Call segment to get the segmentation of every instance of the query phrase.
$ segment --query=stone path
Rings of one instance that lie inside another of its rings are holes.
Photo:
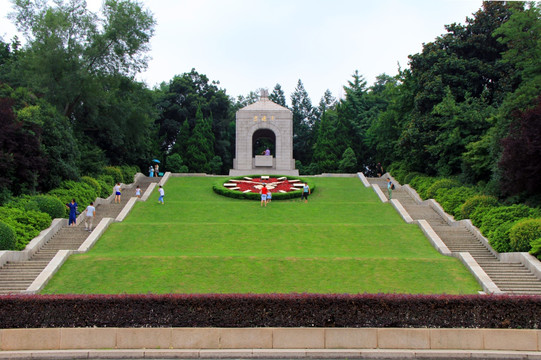
[[[508,263],[500,261],[497,256],[480,242],[466,226],[457,221],[452,227],[431,207],[427,204],[418,202],[405,190],[398,186],[392,193],[392,198],[398,200],[409,214],[413,220],[426,220],[452,253],[469,252],[475,260],[502,292],[512,294],[530,294],[541,295],[541,279],[537,278],[530,270],[520,263]],[[377,184],[388,198],[387,185],[385,177],[380,178],[368,178],[369,184]]]
[[[0,268],[0,294],[19,293],[25,291],[45,268],[54,257],[59,250],[77,250],[90,234],[84,227],[84,221],[82,221],[75,227],[68,227],[67,225],[61,229],[28,260],[17,262],[8,262]],[[96,206],[96,218],[94,219],[93,226],[95,228],[103,218],[116,218],[131,197],[135,196],[135,186],[132,188],[125,188],[122,192],[122,202],[119,204],[112,203],[103,204]],[[142,177],[137,182],[143,193],[148,187],[150,183],[161,181],[161,178],[154,178]]]

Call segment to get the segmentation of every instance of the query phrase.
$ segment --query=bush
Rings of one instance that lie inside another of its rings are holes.
[[[139,167],[135,166],[124,165],[120,167],[121,173],[122,171],[123,180],[122,182],[126,184],[130,184],[134,182],[134,178],[137,172],[139,172]]]
[[[0,222],[0,250],[13,250],[15,249],[16,241],[16,236],[14,230],[8,225],[6,223]]]
[[[109,166],[104,168],[104,174],[107,175],[111,176],[113,179],[114,183],[122,183],[124,182],[124,178],[122,172],[118,167]]]
[[[426,191],[433,183],[435,179],[431,177],[423,175],[421,175],[414,177],[410,182],[410,186],[416,190],[416,191],[422,199],[427,199],[426,195]]]
[[[536,219],[530,219],[522,220],[516,223],[511,229],[509,234],[512,251],[523,252],[527,252],[531,250],[531,242],[541,237],[541,217]]]
[[[530,254],[531,254],[538,257],[537,258],[541,260],[541,237],[537,239],[532,241],[530,244],[532,249],[530,250]]]
[[[105,187],[110,188],[112,194],[112,189],[116,183],[113,176],[109,175],[100,175],[97,180],[99,181],[103,181],[107,186]]]
[[[509,206],[502,206],[489,209],[484,215],[482,219],[482,224],[480,228],[481,232],[486,236],[490,238],[494,230],[504,222],[520,220],[526,218],[530,218],[541,217],[540,211],[523,205],[513,205]]]
[[[470,215],[470,220],[472,221],[473,225],[480,229],[482,226],[484,217],[488,211],[494,208],[495,207],[485,206],[477,206]]]
[[[44,195],[40,195],[33,197],[33,198],[37,206],[34,210],[37,210],[41,212],[46,213],[52,218],[50,219],[60,218],[64,216],[65,211],[65,207],[64,203],[57,198],[52,196]],[[27,210],[33,210],[28,208],[27,208]]]
[[[498,252],[511,252],[512,248],[510,244],[510,238],[509,234],[512,227],[515,225],[516,221],[509,221],[501,224],[493,231],[491,236],[489,240],[490,245]]]
[[[0,207],[0,221],[10,226],[15,232],[16,239],[15,250],[23,250],[26,246],[34,237],[38,236],[40,232],[50,226],[51,222],[51,218],[48,214],[36,211],[25,211],[24,209],[16,208]]]
[[[95,191],[97,195],[101,194],[102,187],[99,182],[99,181],[91,177],[87,176],[83,176],[81,179],[82,182],[87,184],[90,185]]]
[[[472,213],[476,208],[480,206],[485,207],[496,207],[498,204],[498,200],[494,196],[484,195],[476,195],[466,200],[466,202],[460,207],[460,217],[463,219],[468,219]]]
[[[436,194],[438,190],[443,189],[449,189],[451,188],[460,186],[461,184],[456,180],[444,178],[442,179],[437,180],[426,190],[425,195],[426,199],[432,199],[436,197]]]
[[[456,218],[460,218],[460,209],[466,200],[477,194],[471,187],[461,186],[458,187],[449,188],[442,188],[438,189],[435,195],[435,199],[443,208],[447,213],[452,214]]]
[[[167,169],[173,173],[180,173],[181,168],[183,165],[183,161],[179,153],[175,153],[170,155],[167,157]]]
[[[100,193],[97,195],[101,198],[108,198],[112,193],[112,186],[109,186],[105,181],[101,179],[99,179],[95,180],[99,183],[100,187]]]
[[[0,329],[27,328],[67,328],[80,327],[123,328],[148,327],[161,328],[184,327],[262,328],[285,327],[329,328],[483,328],[540,329],[541,325],[541,296],[493,296],[479,295],[459,296],[437,295],[373,294],[350,295],[346,294],[178,294],[157,295],[147,294],[141,295],[124,294],[120,295],[25,295],[4,296],[0,298]]]
[[[412,180],[418,176],[422,176],[424,175],[418,172],[411,172],[406,175],[401,183],[404,184],[409,184]]]

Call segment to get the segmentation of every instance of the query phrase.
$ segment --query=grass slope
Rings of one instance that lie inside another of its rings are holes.
[[[263,209],[257,201],[231,199],[214,194],[211,188],[216,178],[200,177],[170,178],[164,188],[166,192],[165,205],[157,204],[157,191],[147,203],[139,202],[124,222],[113,224],[90,252],[70,257],[46,288],[43,293],[342,293],[445,293],[452,294],[477,293],[479,285],[457,259],[442,256],[434,250],[417,226],[405,224],[390,204],[382,204],[370,188],[365,188],[357,178],[316,178],[317,189],[306,204],[297,200],[274,201]]]

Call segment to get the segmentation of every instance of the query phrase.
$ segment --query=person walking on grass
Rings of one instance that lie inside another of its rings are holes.
[[[69,220],[68,225],[71,226],[76,226],[77,208],[78,204],[76,203],[75,199],[72,199],[70,203],[66,204],[66,208],[67,206],[69,209]]]
[[[307,203],[308,197],[309,194],[311,193],[309,185],[306,182],[303,186],[303,192],[301,196],[301,202],[304,197],[305,203]]]
[[[93,202],[91,202],[89,206],[88,205],[86,209],[85,226],[85,230],[89,231],[92,232],[93,220],[95,216],[95,207],[93,206]]]
[[[267,205],[267,196],[268,190],[265,183],[263,186],[260,191],[261,197],[261,205],[262,207]]]
[[[121,201],[121,188],[120,183],[117,183],[114,188],[115,198],[115,203],[117,203],[117,201],[120,205]]]
[[[165,193],[163,188],[162,185],[159,185],[159,191],[160,197],[159,195],[158,203],[164,204],[164,197]]]
[[[272,198],[272,192],[269,190],[268,189],[266,202],[269,203],[271,202]]]

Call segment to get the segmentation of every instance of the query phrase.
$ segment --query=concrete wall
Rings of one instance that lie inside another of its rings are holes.
[[[475,329],[428,329],[406,328],[48,328],[44,329],[0,329],[0,347],[2,351],[25,350],[113,349],[304,349],[367,349],[460,350],[490,350],[541,351],[541,330]]]

